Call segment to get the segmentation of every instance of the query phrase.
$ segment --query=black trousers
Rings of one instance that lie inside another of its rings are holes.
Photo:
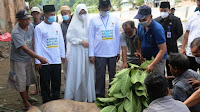
[[[109,79],[109,81],[113,81],[112,80],[116,72],[116,57],[107,58],[101,57],[95,57],[95,61],[96,77],[96,81],[95,86],[96,96],[99,97],[105,97],[105,81],[106,69],[106,65],[108,65]]]
[[[43,65],[41,69],[39,70],[40,78],[41,93],[42,97],[43,103],[50,102],[48,101],[60,99],[60,94],[61,78],[61,64],[55,64],[53,65]]]

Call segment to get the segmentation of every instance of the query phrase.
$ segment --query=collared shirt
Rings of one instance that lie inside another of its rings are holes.
[[[143,57],[147,59],[147,60],[151,60],[152,57],[156,57],[159,51],[160,51],[158,47],[158,45],[165,43],[166,43],[165,32],[163,28],[159,23],[154,20],[152,20],[152,22],[147,32],[145,28],[146,27],[143,27],[140,23],[138,26],[138,30],[137,32],[139,37],[141,41],[141,45],[142,53]],[[164,59],[168,58],[167,57],[167,52],[166,52],[163,58]]]
[[[159,98],[151,102],[148,108],[142,111],[145,112],[190,112],[190,111],[187,107],[186,105],[179,101],[172,99],[172,97],[170,96],[164,96],[166,97]]]
[[[99,57],[114,57],[118,55],[116,54],[120,54],[120,28],[119,24],[118,19],[110,14],[108,17],[103,18],[99,15],[98,15],[94,17],[90,20],[89,31],[89,57],[94,57],[92,56]]]
[[[59,24],[55,22],[51,24],[46,24],[44,21],[40,23],[40,24],[36,26],[34,33],[35,37],[34,35],[35,46],[34,44],[35,49],[34,49],[36,54],[45,58],[48,60],[49,64],[61,64],[61,57],[64,58],[65,58],[65,53],[63,37],[60,25]],[[40,64],[40,61],[36,59],[36,64]]]
[[[17,23],[13,29],[11,33],[12,38],[11,40],[11,44],[10,59],[14,61],[23,62],[29,62],[31,58],[28,54],[21,49],[19,48],[22,46],[27,45],[29,49],[33,49],[32,43],[33,44],[32,40],[34,36],[34,28],[32,24],[29,24],[28,29],[28,31],[23,30],[19,25],[19,23]]]
[[[177,77],[172,81],[173,85],[173,91],[172,95],[175,100],[178,100],[183,102],[193,94],[194,91],[195,93],[195,89],[193,89],[191,84],[189,84],[189,79],[192,78],[197,79],[195,80],[200,80],[200,75],[196,72],[190,69],[188,70],[182,74]],[[193,112],[200,112],[198,111],[194,111],[196,110],[200,110],[200,103],[196,105],[189,109],[192,111],[193,109]]]
[[[135,35],[132,37],[131,38],[126,36],[124,32],[120,35],[120,44],[121,48],[122,46],[127,48],[127,62],[130,63],[135,64],[139,64],[139,58],[133,54],[137,51],[138,40],[138,36],[136,35]]]
[[[200,23],[199,25],[200,17],[200,12],[198,11],[195,12],[188,18],[187,23],[185,28],[188,32],[189,31],[188,41],[186,50],[187,52],[186,51],[187,56],[194,57],[191,52],[191,47],[190,49],[191,42],[195,39],[200,37],[200,29],[199,31],[200,27]]]
[[[181,37],[183,33],[183,29],[182,24],[180,18],[177,17],[172,15],[173,14],[169,14],[169,16],[168,16],[166,21],[161,17],[156,18],[155,20],[162,25],[165,31],[166,42],[168,53],[168,54],[172,52],[174,52],[172,53],[178,52],[177,42],[178,38],[180,38]]]

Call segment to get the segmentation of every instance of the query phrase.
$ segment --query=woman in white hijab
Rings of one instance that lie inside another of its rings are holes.
[[[68,29],[67,35],[68,47],[67,46],[68,52],[67,50],[68,62],[66,78],[66,83],[64,99],[69,99],[82,102],[92,102],[96,100],[95,90],[94,71],[94,65],[89,61],[88,52],[88,45],[89,47],[88,40],[88,35],[89,17],[87,8],[85,4],[79,4],[77,6],[71,22]]]

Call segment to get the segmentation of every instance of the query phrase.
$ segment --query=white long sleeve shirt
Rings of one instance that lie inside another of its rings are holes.
[[[111,15],[108,15],[110,16],[103,18],[99,16],[101,15],[98,15],[94,17],[90,20],[89,31],[89,57],[113,57],[118,55],[116,54],[120,54],[120,28],[119,23],[117,18]]]
[[[34,47],[35,53],[47,59],[50,65],[51,64],[61,64],[61,57],[64,58],[65,58],[65,53],[64,42],[61,28],[59,24],[55,22],[51,24],[46,24],[45,22],[41,22],[40,24],[36,26],[34,33]],[[36,64],[40,64],[40,61],[36,59]]]
[[[198,11],[195,12],[188,18],[187,23],[185,28],[187,32],[188,30],[189,32],[188,41],[186,49],[186,52],[187,56],[194,57],[192,54],[190,46],[193,40],[200,37],[200,29],[199,31],[200,27],[200,23],[199,25],[200,17],[200,12]]]

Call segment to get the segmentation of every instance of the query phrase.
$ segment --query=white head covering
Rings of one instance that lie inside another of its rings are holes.
[[[81,39],[82,40],[88,41],[88,34],[89,20],[89,16],[87,8],[85,4],[78,4],[75,11],[69,26],[67,33],[67,39],[71,38],[70,39],[74,38],[73,39],[73,40],[77,40]],[[82,9],[86,11],[86,13],[83,20],[82,20],[80,15],[79,14]],[[70,44],[68,41],[67,45],[68,43],[67,47],[68,51],[70,48]],[[76,38],[77,38],[79,39],[75,39]]]
[[[77,5],[77,6],[71,21],[67,32],[67,37],[80,38],[89,38],[85,35],[88,34],[89,18],[88,12],[87,8],[85,4],[81,4]],[[83,9],[87,12],[86,13],[84,20],[79,19],[82,17],[79,14],[82,9]]]

